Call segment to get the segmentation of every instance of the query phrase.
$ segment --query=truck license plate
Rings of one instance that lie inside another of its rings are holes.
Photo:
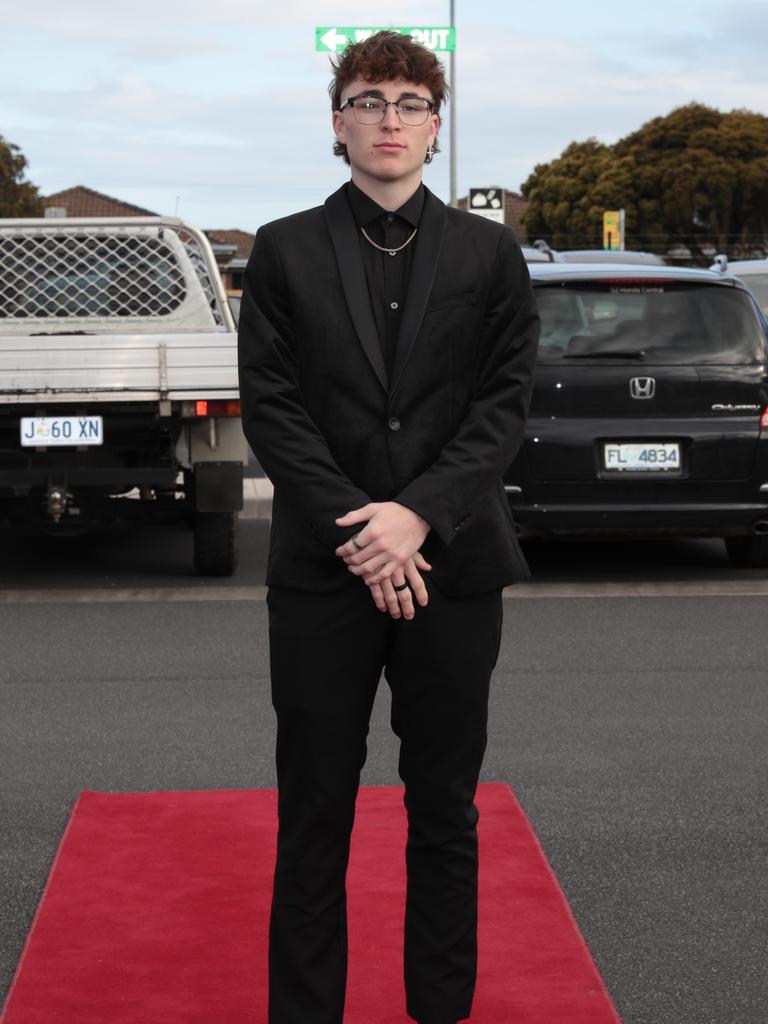
[[[54,417],[25,417],[21,419],[20,429],[21,445],[25,447],[76,446],[102,445],[104,437],[102,416],[56,416]]]
[[[616,443],[610,442],[604,444],[604,468],[609,471],[652,472],[681,471],[680,446],[678,442],[644,444],[638,443]]]

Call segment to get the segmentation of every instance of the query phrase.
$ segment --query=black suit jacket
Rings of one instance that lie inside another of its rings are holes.
[[[248,264],[240,318],[240,388],[245,436],[275,487],[267,583],[306,590],[330,590],[359,583],[333,551],[356,530],[337,528],[335,518],[370,501],[396,500],[421,514],[432,528],[421,551],[433,567],[430,578],[444,593],[457,596],[483,593],[528,577],[500,477],[521,445],[530,392],[539,324],[527,267],[511,229],[447,206],[427,190],[391,379],[387,375],[369,298],[353,217],[344,186],[319,207],[261,226]]]

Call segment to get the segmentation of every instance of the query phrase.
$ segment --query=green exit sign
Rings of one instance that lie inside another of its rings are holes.
[[[321,27],[315,29],[315,50],[323,52],[337,52],[343,50],[348,44],[362,41],[386,27]],[[455,51],[456,27],[389,27],[388,30],[412,36],[414,41],[431,50],[440,52]]]

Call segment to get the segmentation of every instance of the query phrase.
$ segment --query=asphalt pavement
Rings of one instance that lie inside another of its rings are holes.
[[[493,686],[489,746],[482,779],[511,783],[536,831],[625,1024],[766,1024],[768,1020],[768,919],[766,779],[768,573],[730,569],[719,542],[668,541],[528,544],[535,581],[507,593],[503,644]],[[190,533],[154,527],[62,540],[0,536],[0,643],[0,997],[6,992],[72,804],[80,791],[272,787],[274,727],[269,695],[263,574],[268,521],[249,518],[242,523],[243,565],[233,580],[203,581],[192,574]],[[388,690],[382,683],[374,712],[363,784],[396,784],[397,748],[388,726]]]

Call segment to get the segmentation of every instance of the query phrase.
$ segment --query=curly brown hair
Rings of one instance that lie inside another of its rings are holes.
[[[445,69],[434,53],[414,41],[412,37],[390,30],[381,30],[361,42],[348,45],[336,59],[330,58],[334,74],[328,89],[333,111],[340,109],[342,91],[347,84],[359,77],[371,82],[402,80],[425,86],[431,93],[435,102],[434,113],[439,116],[441,104],[447,100],[449,90],[445,77]],[[333,146],[334,154],[343,158],[346,163],[350,163],[346,145],[336,140]],[[433,152],[439,152],[438,140],[434,139]]]

